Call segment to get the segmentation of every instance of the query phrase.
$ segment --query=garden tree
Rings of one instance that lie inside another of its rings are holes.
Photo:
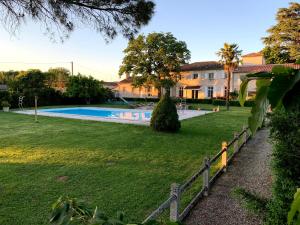
[[[190,58],[190,52],[187,48],[186,43],[182,41],[178,41],[171,33],[154,33],[156,32],[148,34],[148,36],[140,35],[136,38],[129,41],[128,46],[124,51],[125,55],[119,70],[120,77],[124,74],[133,76],[133,86],[144,86],[154,85],[159,91],[159,96],[161,96],[161,89],[164,88],[168,91],[171,87],[175,85],[180,75],[180,69],[181,65],[187,63]]]
[[[226,101],[226,105],[228,111],[229,109],[229,104],[230,90],[230,86],[232,74],[235,68],[239,65],[240,61],[240,57],[242,52],[239,48],[237,44],[232,44],[224,43],[224,47],[219,50],[219,52],[217,52],[217,54],[220,58],[220,63],[224,66],[224,70],[227,76],[227,86]]]
[[[68,81],[70,75],[70,71],[64,68],[60,67],[56,68],[50,68],[48,71],[47,76],[47,80],[50,87],[55,88],[64,88],[66,85]]]
[[[17,80],[17,85],[18,91],[24,94],[27,93],[31,95],[38,95],[42,92],[48,87],[46,84],[46,74],[37,69],[31,69],[33,70],[24,71],[20,71],[16,78]]]
[[[283,63],[294,62],[300,58],[300,4],[295,2],[291,2],[288,8],[280,8],[278,11],[276,16],[277,24],[272,27],[268,30],[269,36],[262,38],[266,46],[263,51],[265,59],[267,63]]]
[[[1,71],[0,74],[0,84],[4,84],[8,85],[9,89],[14,89],[15,84],[16,80],[16,78],[19,72],[18,71],[14,71],[10,70],[12,71]]]
[[[288,52],[286,51],[281,51],[281,49],[279,46],[275,46],[269,47],[271,46],[267,46],[262,50],[265,60],[265,62],[268,64],[283,64],[289,62],[290,62],[290,56]]]
[[[66,92],[69,97],[78,98],[80,98],[84,100],[86,104],[90,104],[93,100],[99,99],[103,99],[105,90],[104,89],[101,82],[97,80],[90,76],[89,77],[79,74],[76,76],[71,76],[69,77],[69,81],[67,85],[67,89]]]
[[[21,25],[25,23],[27,19],[31,19],[37,22],[43,23],[46,28],[47,32],[51,35],[58,33],[62,39],[64,38],[79,25],[89,26],[101,33],[108,39],[112,39],[119,33],[130,39],[142,26],[147,24],[153,15],[155,4],[149,0],[92,0],[88,1],[84,0],[15,0],[0,0],[0,6],[1,18],[2,22],[10,32],[14,32]]]

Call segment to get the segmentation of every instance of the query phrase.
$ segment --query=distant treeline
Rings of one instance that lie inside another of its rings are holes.
[[[34,97],[38,96],[38,103],[40,106],[55,105],[80,104],[93,104],[105,102],[108,99],[113,98],[113,94],[111,90],[103,87],[103,82],[95,79],[90,76],[86,76],[79,74],[75,76],[71,76],[68,70],[64,68],[54,68],[47,71],[46,73],[39,70],[33,69],[25,71],[14,71],[0,72],[0,84],[4,84],[7,85],[7,90],[0,91],[0,101],[7,101],[12,105],[12,109],[18,106],[18,102],[19,96],[25,96],[24,101],[24,107],[30,107],[34,105]]]

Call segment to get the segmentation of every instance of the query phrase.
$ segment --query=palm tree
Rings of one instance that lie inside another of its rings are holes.
[[[226,107],[228,111],[229,109],[229,103],[230,87],[231,77],[234,70],[239,64],[240,62],[240,57],[242,52],[237,44],[232,44],[224,43],[224,47],[219,50],[219,52],[217,52],[217,54],[220,58],[220,63],[224,66],[224,70],[227,76],[227,84],[226,103]]]

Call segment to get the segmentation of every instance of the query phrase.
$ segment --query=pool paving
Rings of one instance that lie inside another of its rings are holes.
[[[74,119],[87,120],[109,122],[130,124],[147,125],[151,124],[150,123],[152,110],[132,109],[105,108],[101,107],[71,107],[69,108],[62,108],[42,109],[37,111],[38,116],[58,117]],[[204,115],[208,113],[212,113],[212,111],[198,110],[178,110],[179,120],[183,120],[195,117]],[[35,115],[35,110],[21,110],[13,112],[17,113],[31,115]]]

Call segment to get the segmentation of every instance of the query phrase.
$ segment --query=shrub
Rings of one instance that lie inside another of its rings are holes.
[[[221,106],[225,106],[226,105],[226,101],[225,100],[217,99],[213,99],[212,102],[212,104],[218,106],[216,105]]]
[[[189,103],[193,103],[208,104],[212,104],[212,99],[186,99],[186,102]]]
[[[7,101],[2,101],[1,104],[2,107],[10,107],[11,106],[9,102]]]
[[[11,101],[11,93],[8,91],[0,91],[0,101]]]
[[[287,224],[287,215],[290,208],[290,204],[292,203],[294,194],[300,185],[300,119],[300,111],[299,109],[292,112],[277,111],[270,116],[271,135],[274,145],[272,163],[275,180],[273,186],[273,193],[272,198],[268,206],[267,225],[282,225]]]
[[[176,107],[172,99],[166,94],[163,97],[158,103],[153,111],[150,125],[154,130],[159,131],[175,132],[179,130],[181,126],[178,116]]]

